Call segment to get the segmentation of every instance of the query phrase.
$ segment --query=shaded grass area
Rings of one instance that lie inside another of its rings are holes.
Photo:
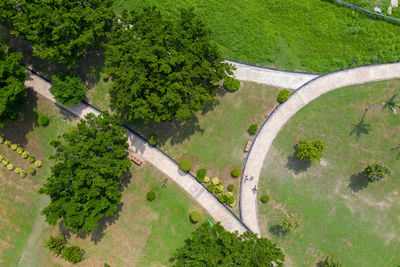
[[[400,58],[398,53],[400,36],[400,27],[381,20],[376,20],[360,13],[324,0],[268,0],[264,1],[254,0],[245,1],[235,0],[197,0],[167,1],[151,0],[140,1],[136,0],[116,0],[116,11],[124,9],[133,9],[151,4],[157,5],[166,14],[171,17],[177,17],[180,7],[194,7],[196,11],[212,31],[212,38],[221,46],[225,58],[266,66],[271,66],[288,70],[300,70],[323,73],[346,68],[357,60],[359,65],[398,61]]]
[[[319,98],[300,110],[286,125],[275,140],[267,156],[261,176],[260,193],[270,193],[271,201],[267,204],[259,204],[259,218],[263,235],[268,236],[285,248],[285,252],[295,266],[312,266],[331,253],[339,258],[345,266],[392,266],[400,263],[400,235],[398,230],[400,206],[400,162],[398,157],[400,138],[400,117],[388,111],[379,109],[370,110],[363,116],[365,107],[382,103],[394,94],[399,92],[400,80],[391,80],[338,89]],[[318,139],[326,142],[328,149],[321,163],[308,164],[293,158],[294,146],[301,139]],[[380,160],[395,170],[395,175],[378,184],[368,184],[360,173],[367,165]],[[285,234],[279,227],[279,222],[285,217],[285,213],[298,215],[303,224],[294,232]],[[365,126],[361,131],[355,130],[361,123]]]
[[[27,102],[23,108],[20,116],[20,120],[7,123],[5,127],[0,130],[0,135],[20,145],[27,151],[43,162],[43,166],[37,170],[37,174],[33,176],[29,174],[23,179],[14,173],[7,171],[5,167],[0,167],[0,208],[1,212],[0,221],[0,266],[15,266],[25,247],[33,226],[39,214],[39,209],[43,199],[37,192],[49,172],[50,162],[46,159],[53,151],[52,147],[47,142],[61,133],[72,123],[65,121],[63,115],[59,114],[58,107],[39,96],[30,90],[28,90]],[[19,154],[4,145],[0,145],[0,153],[8,159],[12,164],[21,166],[26,172],[29,167],[34,167],[27,160],[22,158]],[[46,114],[50,119],[50,124],[46,127],[39,127],[37,123],[38,116],[36,111]]]
[[[140,167],[133,166],[130,171],[130,175],[123,181],[128,185],[123,193],[122,204],[118,218],[114,220],[103,220],[101,226],[94,230],[91,237],[83,237],[67,231],[62,227],[49,227],[47,232],[43,234],[36,249],[37,261],[37,266],[69,266],[65,261],[50,254],[43,244],[50,234],[66,233],[71,244],[78,245],[86,250],[87,258],[75,266],[103,266],[105,262],[113,266],[169,266],[172,254],[177,248],[182,246],[191,233],[197,226],[189,222],[189,213],[194,210],[200,211],[204,220],[209,218],[207,214],[195,201],[190,199],[173,181],[168,181],[166,187],[162,187],[163,181],[166,177],[149,164],[145,164]],[[151,189],[157,191],[157,198],[151,202],[146,200],[146,193]]]

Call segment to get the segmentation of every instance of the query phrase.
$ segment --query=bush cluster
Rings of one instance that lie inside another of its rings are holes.
[[[228,91],[233,92],[238,90],[240,86],[240,81],[229,76],[225,78],[224,82],[224,86]]]
[[[5,145],[9,147],[14,151],[15,151],[20,154],[22,158],[26,159],[27,158],[29,162],[35,164],[36,167],[41,167],[42,163],[41,161],[37,160],[36,159],[34,156],[30,155],[29,154],[28,152],[23,150],[24,149],[16,144],[13,144],[12,141],[8,140],[5,140],[5,142],[3,137],[0,137],[0,144],[4,142]],[[6,164],[2,162],[2,164],[6,166],[8,164],[8,160]],[[24,177],[27,174],[24,172],[22,172],[22,174],[25,173]],[[0,160],[1,161],[4,158],[0,159]]]
[[[67,244],[67,238],[63,235],[61,235],[56,237],[50,236],[46,243],[46,247],[50,250],[55,254],[57,255],[60,254]]]
[[[368,182],[372,183],[382,181],[386,176],[390,175],[394,175],[394,174],[393,170],[388,167],[385,166],[384,163],[375,163],[373,164],[369,164],[364,170],[364,172],[363,172],[368,181]]]
[[[277,100],[279,103],[283,103],[284,102],[288,99],[291,94],[291,93],[288,89],[284,89],[282,90],[278,93]]]
[[[221,185],[217,185],[215,188],[215,193],[218,194],[223,192],[224,191],[224,187]]]
[[[146,199],[150,201],[153,201],[156,197],[156,192],[152,190],[150,191],[146,194]]]
[[[239,176],[241,172],[242,171],[238,168],[234,168],[231,172],[232,177],[236,178],[239,177]]]
[[[203,182],[206,176],[206,171],[207,173],[206,169],[202,168],[203,169],[200,169],[197,171],[196,178],[198,182]]]
[[[5,160],[4,156],[0,155],[0,160],[1,164],[5,167],[10,171],[14,170],[15,173],[19,175],[20,175],[21,178],[24,178],[26,176],[26,172],[19,167],[16,167],[12,164],[6,159]]]
[[[61,253],[61,257],[70,262],[75,264],[83,260],[84,258],[85,251],[79,247],[77,246],[68,246],[67,238],[63,235],[61,235],[56,237],[50,236],[50,237],[46,243],[45,246],[56,255],[60,255]]]
[[[196,223],[200,221],[201,219],[201,213],[198,211],[194,211],[190,213],[190,219],[192,223]]]
[[[212,177],[211,183],[214,185],[218,185],[220,182],[219,178],[215,177],[213,179]]]
[[[258,129],[258,125],[257,124],[253,124],[249,126],[248,131],[249,132],[254,135],[255,134],[256,134]]]
[[[327,147],[323,141],[319,140],[309,141],[305,140],[301,140],[298,145],[297,145],[295,154],[297,158],[298,158],[302,160],[310,160],[313,162],[318,161],[322,158],[323,154],[321,153],[327,151]]]
[[[179,163],[179,169],[185,172],[189,172],[191,170],[192,166],[190,160],[186,159],[182,159]]]

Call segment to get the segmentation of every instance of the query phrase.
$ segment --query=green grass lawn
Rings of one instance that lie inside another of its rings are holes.
[[[131,9],[151,4],[157,5],[164,13],[171,17],[177,16],[179,7],[194,7],[199,16],[203,19],[212,31],[212,37],[221,47],[225,57],[232,59],[265,66],[271,66],[288,70],[301,70],[322,73],[346,68],[357,59],[359,65],[374,63],[392,62],[400,60],[399,52],[400,27],[380,20],[371,19],[365,15],[348,8],[341,7],[329,1],[317,0],[250,0],[246,1],[234,0],[182,0],[178,1],[170,0],[147,0],[143,1],[133,0],[117,0],[115,5],[118,12],[124,8]]]
[[[293,266],[313,266],[327,255],[332,254],[339,258],[345,266],[397,266],[400,262],[400,235],[398,229],[400,222],[400,150],[397,149],[400,143],[400,116],[380,109],[369,110],[363,119],[364,108],[379,104],[399,92],[400,80],[390,80],[338,89],[317,99],[298,112],[283,129],[274,142],[267,156],[260,180],[260,192],[271,194],[271,201],[267,204],[259,204],[259,218],[263,235],[271,238],[285,248],[285,252]],[[294,146],[302,139],[318,139],[326,142],[328,149],[321,163],[314,163],[310,166],[293,158]],[[396,174],[377,184],[368,184],[360,173],[369,163],[381,161],[393,168]],[[279,230],[278,224],[284,217],[286,213],[296,215],[302,222],[302,226],[292,233],[283,234]]]

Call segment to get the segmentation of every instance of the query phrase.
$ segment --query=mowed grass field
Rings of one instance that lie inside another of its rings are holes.
[[[157,5],[168,17],[178,17],[180,7],[193,7],[212,32],[212,37],[220,46],[226,58],[232,59],[264,66],[270,66],[288,70],[299,70],[323,73],[346,68],[358,60],[357,65],[399,61],[400,27],[381,20],[374,19],[348,8],[340,6],[329,1],[319,0],[249,0],[245,1],[235,0],[163,0],[116,0],[115,6],[118,13],[123,9],[134,9],[149,5]]]
[[[267,193],[271,195],[271,201],[267,204],[259,203],[259,219],[263,235],[271,238],[284,248],[286,254],[294,266],[313,266],[327,255],[333,254],[346,266],[397,266],[400,262],[400,234],[398,230],[400,223],[400,149],[400,116],[380,108],[367,111],[363,120],[363,114],[366,107],[379,104],[399,92],[400,80],[390,80],[338,89],[320,97],[299,111],[280,132],[267,155],[260,181],[260,194]],[[327,144],[328,149],[320,163],[314,163],[310,166],[294,158],[294,146],[302,139],[321,139]],[[380,183],[368,184],[360,173],[368,163],[382,162],[394,169],[395,175],[391,176]],[[292,233],[283,234],[279,229],[279,222],[284,218],[286,213],[297,216],[303,224]]]
[[[179,162],[183,157],[191,160],[193,166],[192,171],[195,175],[198,169],[207,168],[207,176],[221,178],[225,187],[231,183],[236,186],[235,195],[238,200],[240,178],[231,178],[231,170],[236,167],[242,169],[247,154],[244,150],[248,140],[254,140],[254,135],[249,134],[248,129],[251,124],[255,123],[261,126],[266,114],[270,113],[277,104],[276,98],[280,88],[247,82],[242,82],[239,90],[233,93],[228,92],[224,89],[220,90],[216,97],[216,104],[207,106],[202,110],[196,113],[196,117],[192,121],[181,123],[154,123],[144,124],[138,121],[124,123],[148,139],[152,134],[156,134],[160,140],[160,149]],[[104,110],[109,109],[108,90],[111,84],[101,81],[93,89],[89,90],[88,97],[93,105]],[[237,206],[234,210],[238,215]]]

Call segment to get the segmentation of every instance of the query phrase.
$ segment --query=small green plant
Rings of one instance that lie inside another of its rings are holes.
[[[206,172],[206,169],[202,168],[203,169],[199,169],[197,172],[196,177],[197,181],[201,182],[204,181],[206,174],[207,170]]]
[[[185,172],[189,172],[191,170],[192,166],[190,160],[186,159],[182,159],[179,164],[179,169]]]
[[[18,146],[17,144],[13,144],[12,143],[11,148],[13,151],[17,150]]]
[[[105,263],[104,262],[104,267],[111,267],[109,264]]]
[[[379,182],[383,180],[386,176],[390,175],[394,175],[394,174],[393,170],[388,167],[385,166],[384,163],[376,163],[372,164],[369,164],[364,170],[364,172],[363,172],[369,183]]]
[[[248,129],[249,133],[253,134],[253,135],[257,133],[258,127],[258,125],[256,124],[252,124]]]
[[[218,194],[223,192],[224,191],[224,187],[221,185],[217,185],[215,188],[215,193]]]
[[[216,185],[210,184],[209,185],[208,184],[206,188],[207,190],[208,191],[212,193],[214,192],[215,186]]]
[[[341,267],[343,266],[340,261],[333,256],[327,256],[326,259],[320,262],[319,266],[324,267]]]
[[[31,175],[34,175],[36,173],[36,169],[31,167],[30,168],[29,166],[28,171]]]
[[[156,192],[152,190],[150,191],[146,194],[146,199],[150,201],[153,201],[156,197]]]
[[[46,115],[42,114],[39,114],[38,123],[41,126],[47,126],[49,123],[49,119]]]
[[[4,158],[1,154],[0,157],[0,163]]]
[[[29,157],[28,155],[28,160],[30,163],[34,163],[36,159],[35,158],[34,156],[30,155]]]
[[[198,211],[194,211],[190,213],[190,219],[192,223],[196,223],[200,221],[201,219],[201,213]]]
[[[153,146],[158,146],[159,144],[159,138],[154,134],[153,134],[149,137],[148,142],[149,144]]]
[[[45,245],[51,251],[55,254],[57,255],[61,253],[64,248],[66,247],[67,243],[67,238],[63,235],[61,235],[56,237],[50,236]]]
[[[327,151],[327,147],[323,141],[319,140],[309,141],[305,140],[301,140],[298,145],[297,145],[295,154],[297,158],[301,159],[302,160],[310,160],[313,162],[318,161],[322,158],[323,154],[323,152]]]
[[[7,140],[3,143],[7,146],[10,147],[12,144],[13,143],[9,140]]]
[[[36,167],[40,168],[42,166],[42,162],[38,160],[37,159],[34,163]]]
[[[2,137],[0,137],[0,143],[1,145],[4,141],[4,138]]]
[[[26,176],[26,172],[22,170],[21,170],[19,174],[21,178],[24,178]]]
[[[7,161],[9,160],[3,159],[1,162],[3,166],[7,166],[9,162]]]
[[[227,201],[227,197],[226,194],[220,194],[219,196],[218,194],[218,199],[221,203],[225,203]]]
[[[14,165],[10,163],[10,164],[7,165],[7,169],[10,171],[12,171],[14,169]]]
[[[219,178],[215,177],[216,178],[212,178],[211,183],[214,185],[218,185],[220,182]]]
[[[224,195],[226,195],[226,204],[231,205],[229,206],[234,207],[236,204],[236,202],[233,196],[232,192],[228,192]]]
[[[264,203],[268,203],[270,199],[270,196],[266,195],[263,195],[261,198],[261,202]]]
[[[24,159],[27,158],[29,156],[28,152],[24,151],[21,155],[23,159],[24,157]]]
[[[279,225],[281,226],[284,231],[288,232],[293,231],[298,228],[301,224],[301,222],[297,219],[294,217],[286,217],[285,219],[281,221]]]
[[[280,103],[282,103],[286,101],[289,97],[291,94],[291,93],[288,89],[284,89],[280,91],[277,97],[277,101]]]
[[[210,181],[210,177],[206,176],[205,175],[203,182],[205,183],[209,183]]]
[[[228,191],[233,192],[235,187],[234,188],[234,184],[229,184],[227,187]]]
[[[238,90],[240,86],[240,81],[229,76],[224,79],[224,86],[228,91],[233,92]]]
[[[77,263],[83,260],[84,258],[84,250],[77,246],[72,246],[68,247],[65,247],[62,251],[62,255],[61,253],[62,258],[63,258],[69,262],[73,263]]]
[[[14,172],[17,174],[21,174],[19,173],[23,170],[19,167],[16,167],[14,170]]]
[[[231,172],[232,177],[236,178],[239,177],[240,173],[241,175],[241,170],[238,168],[234,168]]]
[[[22,154],[24,152],[23,148],[19,147],[17,149],[17,153]]]

